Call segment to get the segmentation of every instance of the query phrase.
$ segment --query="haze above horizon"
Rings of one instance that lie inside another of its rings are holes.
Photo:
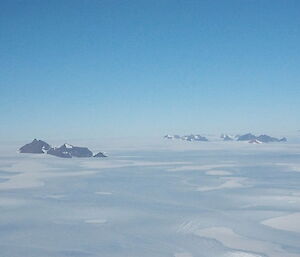
[[[0,16],[1,73],[0,80],[0,140],[32,138],[53,138],[57,136],[73,138],[145,135],[158,136],[166,134],[209,133],[265,133],[276,136],[297,133],[300,128],[299,114],[300,106],[300,30],[300,1],[232,1],[88,1],[36,1],[1,1]]]

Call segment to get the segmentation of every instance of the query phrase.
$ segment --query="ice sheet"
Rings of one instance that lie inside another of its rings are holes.
[[[106,257],[169,257],[300,257],[300,232],[299,228],[300,212],[300,173],[296,171],[300,164],[299,145],[263,145],[258,147],[247,144],[205,144],[189,146],[185,144],[178,147],[170,142],[167,146],[148,149],[129,149],[112,152],[107,159],[61,159],[46,155],[38,156],[1,151],[0,166],[0,257],[68,257],[73,256]]]

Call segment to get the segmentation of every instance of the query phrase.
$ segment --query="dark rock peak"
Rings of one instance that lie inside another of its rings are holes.
[[[284,138],[279,139],[279,142],[287,142],[287,138],[286,137],[282,137]]]
[[[258,140],[261,142],[267,143],[270,142],[279,142],[279,138],[278,140],[277,138],[266,135],[261,135],[257,137],[257,141]]]
[[[263,134],[259,136],[256,136],[252,134],[248,133],[248,134],[243,135],[237,138],[239,139],[236,140],[241,141],[245,141],[258,140],[258,141],[263,143],[276,142],[285,142],[288,140],[285,138],[279,139],[274,137],[268,136],[270,135]]]
[[[248,141],[256,139],[256,136],[250,133],[247,133],[247,134],[240,136],[236,139],[239,141]]]
[[[100,152],[96,154],[92,157],[102,158],[100,157],[107,157],[104,153]]]
[[[79,157],[92,157],[93,155],[93,153],[86,147],[81,147],[73,146],[68,144],[64,144],[61,146],[56,148],[52,148],[48,151],[48,155],[49,154],[64,158]]]
[[[107,157],[102,153],[100,152],[94,156],[93,155],[92,151],[91,151],[86,147],[80,147],[71,145],[66,143],[62,145],[59,147],[52,147],[47,143],[41,140],[34,139],[32,142],[25,145],[20,148],[19,151],[21,153],[28,153],[41,154],[46,153],[55,156],[63,158],[82,157]]]
[[[19,149],[20,153],[31,153],[40,154],[44,153],[52,147],[47,143],[45,141],[34,139],[32,142],[27,144],[23,146]]]

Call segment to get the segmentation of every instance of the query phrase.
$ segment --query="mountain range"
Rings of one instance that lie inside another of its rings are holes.
[[[241,135],[231,136],[233,135],[223,134],[221,135],[221,139],[223,139],[223,141],[247,141],[250,143],[257,144],[261,143],[280,142],[287,142],[287,138],[283,137],[284,138],[278,138],[263,134],[258,136],[255,135],[250,133],[246,133],[248,134]],[[209,140],[205,137],[198,134],[194,135],[195,134],[192,134],[188,135],[181,136],[177,135],[165,135],[164,138],[169,140],[176,139],[188,141],[207,141]]]
[[[243,135],[237,137],[237,141],[249,141],[258,140],[256,141],[264,143],[277,142],[287,142],[287,138],[284,137],[279,139],[279,138],[272,137],[268,135],[262,134],[264,135],[256,136],[250,133],[247,134]]]
[[[207,138],[202,136],[198,134],[196,135],[192,134],[190,135],[186,135],[182,136],[176,135],[165,135],[164,138],[167,139],[178,139],[188,141],[208,141],[208,139]]]
[[[63,144],[62,146],[58,147],[52,147],[47,143],[44,141],[35,139],[30,143],[26,144],[19,149],[20,154],[21,153],[43,154],[49,154],[58,157],[65,158],[80,157],[78,158],[97,157],[95,158],[103,157],[107,157],[106,155],[101,152],[95,154],[86,147],[81,147],[75,146],[68,144]]]

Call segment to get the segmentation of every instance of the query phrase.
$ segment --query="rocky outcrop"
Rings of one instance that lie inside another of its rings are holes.
[[[31,143],[26,144],[19,149],[19,152],[22,153],[29,153],[38,154],[42,154],[46,152],[50,149],[51,146],[47,143],[41,140],[34,139]]]
[[[61,150],[59,149],[61,148],[52,148],[46,153],[57,157],[64,158],[72,158],[72,156],[69,152],[65,152]]]
[[[100,152],[96,154],[92,157],[100,158],[105,157],[107,157],[104,153]]]
[[[264,135],[256,136],[250,133],[247,134],[243,135],[238,137],[237,140],[240,141],[251,141],[256,140],[262,143],[279,142],[285,142],[288,140],[285,137],[280,139],[278,138],[272,137],[268,135],[262,134]]]
[[[20,153],[29,153],[40,154],[47,153],[47,154],[62,158],[69,158],[76,157],[80,158],[97,157],[108,157],[101,152],[100,152],[94,155],[92,151],[91,151],[86,147],[81,147],[75,146],[68,144],[63,144],[62,146],[58,147],[52,147],[47,143],[41,140],[34,139],[32,142],[21,147],[19,150]]]
[[[84,147],[80,147],[67,144],[65,144],[57,148],[51,148],[47,153],[55,156],[64,158],[79,157],[92,157],[93,155],[93,154],[88,148]]]
[[[247,134],[243,135],[242,135],[237,138],[237,141],[246,141],[255,140],[256,138],[256,136],[250,133]]]
[[[267,143],[272,142],[279,142],[280,140],[281,139],[277,139],[277,138],[266,135],[261,135],[256,138],[256,139],[260,141],[261,142]]]

